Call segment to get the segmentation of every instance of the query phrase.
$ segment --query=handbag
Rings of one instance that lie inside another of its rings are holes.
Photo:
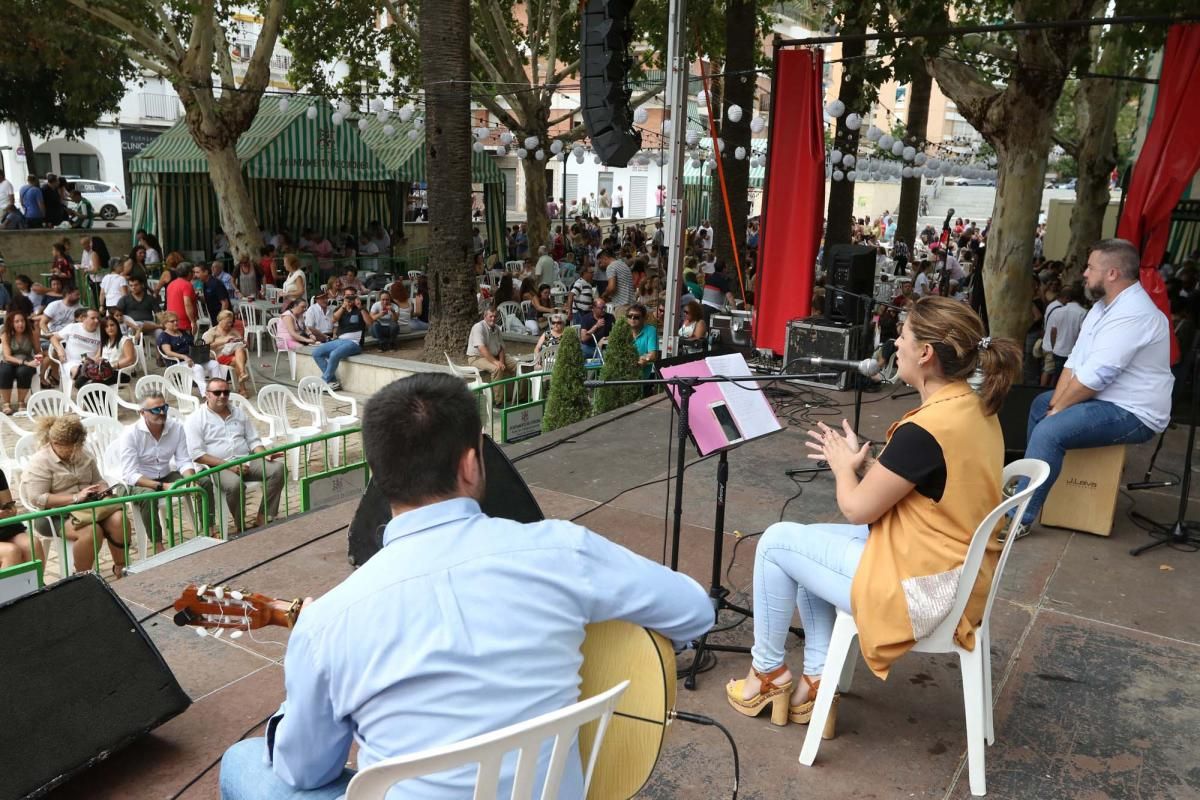
[[[115,371],[111,363],[105,360],[94,360],[88,357],[84,357],[80,367],[80,373],[90,382],[106,383],[113,379]]]
[[[122,508],[122,504],[112,504],[112,505],[89,509],[72,511],[68,515],[74,525],[78,527],[91,524],[93,520],[98,523],[103,521]],[[123,487],[114,486],[103,492],[90,498],[84,502],[90,502],[114,496],[121,496],[125,494]]]
[[[202,342],[196,342],[190,348],[187,355],[195,363],[200,364],[204,364],[211,360],[211,349],[209,344]]]

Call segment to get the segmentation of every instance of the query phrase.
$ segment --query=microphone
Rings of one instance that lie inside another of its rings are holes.
[[[840,371],[855,372],[865,376],[872,376],[880,372],[881,367],[874,359],[870,358],[859,361],[827,358],[821,357],[808,357],[810,358],[799,359],[802,363],[806,363],[819,368],[823,367]]]

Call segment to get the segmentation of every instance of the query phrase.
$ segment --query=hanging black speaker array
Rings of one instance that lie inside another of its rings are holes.
[[[634,0],[587,0],[582,22],[581,65],[583,118],[594,151],[606,165],[625,166],[641,147],[641,134],[634,129],[630,104],[631,92],[626,81],[632,62],[628,52],[632,37],[630,14]]]

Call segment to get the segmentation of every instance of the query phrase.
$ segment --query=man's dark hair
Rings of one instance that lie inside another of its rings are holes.
[[[374,481],[391,504],[414,506],[454,495],[457,488],[459,463],[465,451],[480,448],[481,424],[476,400],[460,377],[439,373],[418,373],[392,383],[375,394],[367,403],[363,419],[363,438],[366,457]]]
[[[1100,240],[1090,248],[1088,252],[1099,252],[1111,258],[1110,266],[1119,270],[1124,280],[1137,281],[1140,276],[1140,256],[1138,251],[1132,243],[1126,240],[1115,238]]]

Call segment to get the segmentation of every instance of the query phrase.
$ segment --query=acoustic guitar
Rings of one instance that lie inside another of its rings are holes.
[[[656,765],[676,701],[676,667],[673,646],[663,636],[628,622],[611,621],[587,625],[582,650],[580,700],[594,696],[627,679],[631,681],[612,718],[596,762],[588,795],[591,800],[625,800],[637,794],[648,780]],[[293,627],[301,611],[301,600],[286,601],[223,586],[189,585],[174,603],[176,625],[197,627],[202,634],[220,635],[231,629],[230,638],[240,638],[242,632],[270,626]],[[584,755],[590,751],[598,720],[580,729],[579,748]]]

